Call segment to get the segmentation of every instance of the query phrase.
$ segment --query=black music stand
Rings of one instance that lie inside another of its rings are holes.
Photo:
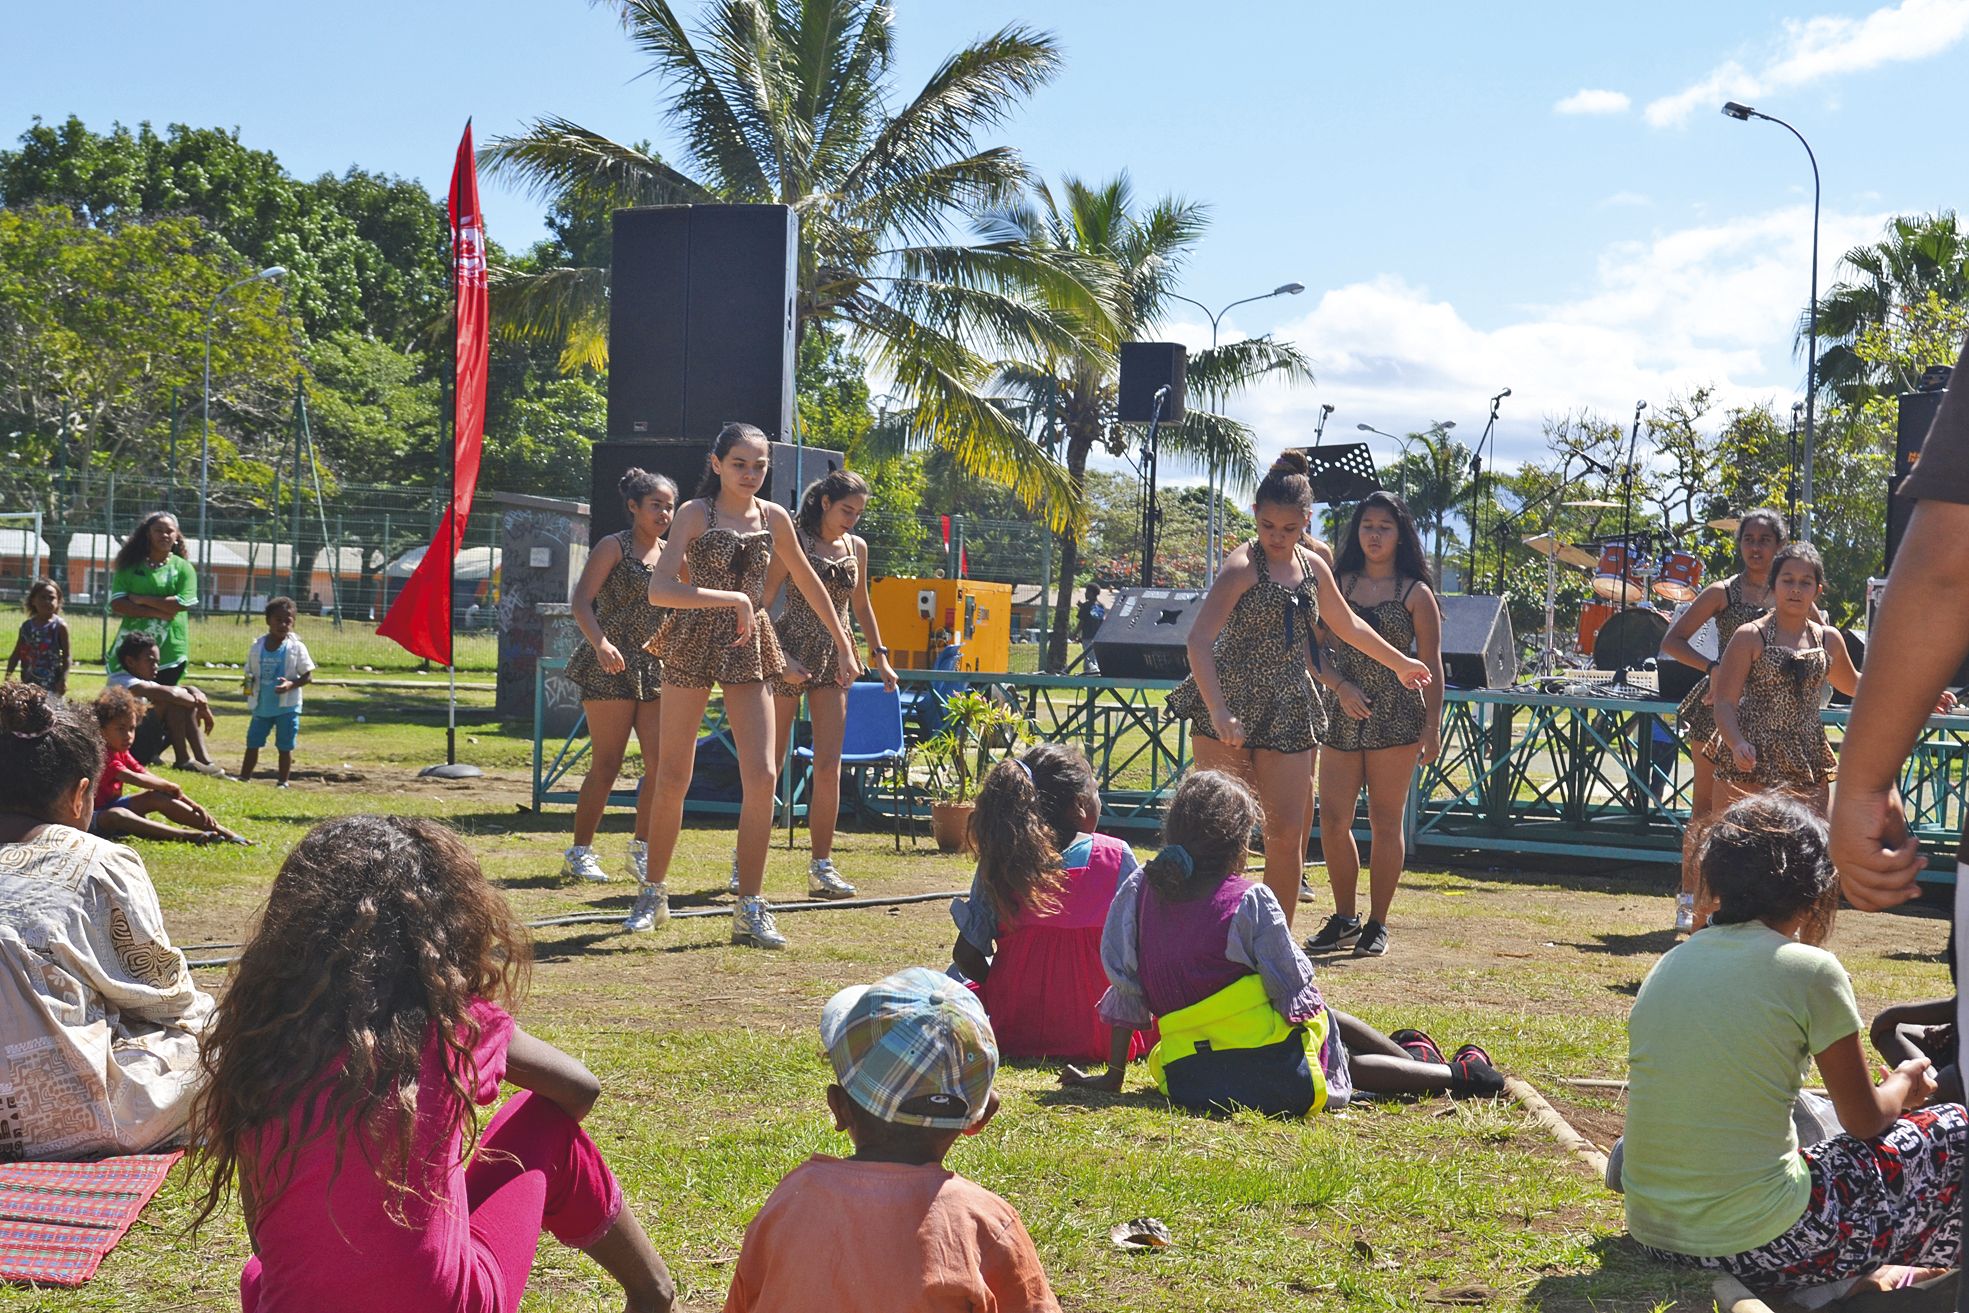
[[[1381,487],[1369,447],[1363,443],[1346,443],[1330,447],[1323,446],[1304,450],[1310,469],[1310,478],[1315,499],[1329,505],[1359,501]]]

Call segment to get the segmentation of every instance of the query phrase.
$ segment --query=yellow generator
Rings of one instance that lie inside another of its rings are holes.
[[[890,648],[890,662],[899,669],[934,669],[939,654],[952,643],[962,645],[957,669],[969,672],[1004,673],[1009,669],[1012,585],[970,580],[899,578],[876,578],[871,583],[870,596],[884,644]]]

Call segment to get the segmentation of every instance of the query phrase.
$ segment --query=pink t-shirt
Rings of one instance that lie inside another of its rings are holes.
[[[747,1229],[724,1313],[837,1313],[845,1308],[867,1313],[1057,1313],[1058,1307],[1032,1241],[1015,1209],[998,1195],[939,1166],[857,1161],[816,1155],[782,1179]]]
[[[503,1277],[484,1251],[471,1244],[462,1149],[463,1111],[446,1081],[435,1033],[427,1036],[419,1079],[416,1123],[409,1162],[413,1194],[402,1202],[408,1227],[393,1221],[386,1210],[392,1199],[352,1131],[339,1175],[334,1176],[333,1134],[321,1134],[298,1151],[288,1183],[271,1200],[256,1172],[252,1183],[259,1210],[254,1230],[261,1267],[254,1313],[331,1310],[337,1313],[392,1313],[413,1309],[474,1313],[506,1307]],[[493,1102],[503,1077],[514,1020],[497,1005],[477,1000],[470,1010],[480,1029],[466,1086],[479,1106]],[[289,1117],[290,1131],[300,1126],[300,1106]],[[262,1143],[272,1143],[271,1133],[262,1131]]]

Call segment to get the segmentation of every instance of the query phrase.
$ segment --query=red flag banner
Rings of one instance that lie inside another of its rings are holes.
[[[940,517],[941,527],[942,543],[946,553],[949,549],[951,544],[952,526],[950,515],[946,514]]]
[[[968,553],[966,547],[960,546],[959,551],[959,578],[968,578]]]
[[[449,198],[455,307],[455,329],[451,498],[434,539],[376,631],[415,655],[447,665],[452,664],[452,584],[455,560],[469,522],[482,456],[489,354],[488,284],[484,224],[480,208],[471,126],[468,121],[457,151]]]

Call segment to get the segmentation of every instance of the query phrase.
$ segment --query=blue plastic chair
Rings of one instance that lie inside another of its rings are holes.
[[[941,731],[944,719],[944,709],[951,696],[968,688],[968,682],[933,681],[913,688],[902,694],[904,715],[915,722],[921,735],[927,739]],[[942,649],[932,667],[936,671],[955,671],[961,658],[962,644],[953,643]]]
[[[907,753],[903,727],[903,696],[900,690],[890,691],[879,682],[861,681],[848,686],[842,754],[842,766],[856,769],[858,809],[865,794],[864,780],[870,768],[887,769],[895,779],[897,805],[894,810],[896,848],[899,852],[903,811],[908,805],[906,767]],[[811,767],[814,754],[810,745],[794,749],[794,755]],[[793,839],[794,821],[793,808],[788,808],[789,847]]]

